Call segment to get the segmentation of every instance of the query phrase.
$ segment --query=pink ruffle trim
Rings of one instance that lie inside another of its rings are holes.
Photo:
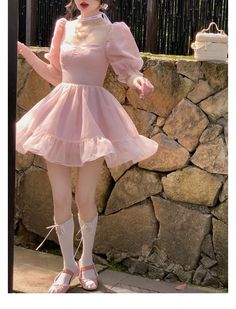
[[[109,169],[115,167],[131,160],[134,164],[147,158],[156,153],[158,146],[156,142],[142,135],[137,135],[126,140],[112,141],[104,137],[100,136],[84,139],[78,142],[71,142],[60,139],[41,131],[37,134],[36,132],[27,139],[25,143],[20,139],[16,145],[16,150],[24,155],[28,151],[44,157],[47,160],[54,163],[61,164],[66,166],[75,167],[83,166],[84,162],[95,160],[103,156]]]

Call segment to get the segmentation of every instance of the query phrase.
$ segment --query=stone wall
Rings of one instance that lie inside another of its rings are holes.
[[[118,82],[112,68],[109,67],[104,86],[116,97],[133,120],[140,134],[159,142],[159,149],[155,155],[134,165],[130,161],[116,168],[110,169],[104,163],[96,191],[96,200],[99,216],[93,254],[125,265],[131,273],[145,274],[153,278],[168,280],[179,280],[200,285],[219,287],[227,286],[227,197],[228,188],[227,175],[227,146],[228,142],[227,125],[227,63],[203,62],[181,59],[177,60],[154,57],[144,57],[144,74],[155,86],[155,93],[144,101],[139,99],[137,92]],[[44,237],[48,231],[45,227],[53,224],[53,201],[44,159],[31,153],[23,155],[17,153],[16,168],[16,210],[15,223],[17,244],[38,243],[40,237]],[[50,92],[52,87],[35,73],[23,59],[18,57],[17,120],[38,101]],[[74,198],[77,169],[71,168],[72,175],[73,209],[76,219],[76,208]],[[49,238],[57,243],[56,233],[52,233]],[[44,50],[36,50],[39,57],[43,59]],[[78,230],[78,223],[75,219],[76,233]]]

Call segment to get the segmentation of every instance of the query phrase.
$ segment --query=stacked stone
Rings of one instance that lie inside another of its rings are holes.
[[[104,86],[115,95],[134,122],[140,134],[159,142],[159,149],[155,155],[134,165],[128,162],[116,168],[110,169],[104,164],[97,187],[96,200],[99,216],[94,251],[96,255],[105,255],[107,260],[122,263],[132,273],[146,274],[152,278],[168,280],[178,280],[205,286],[227,287],[227,230],[228,181],[227,160],[228,134],[227,125],[228,114],[227,97],[227,63],[203,62],[182,59],[178,60],[162,59],[155,57],[144,57],[144,74],[155,86],[154,94],[144,100],[140,100],[137,92],[118,82],[114,73],[110,67]],[[16,237],[16,244],[34,243],[36,235],[45,236],[47,231],[44,227],[52,224],[52,195],[45,165],[41,158],[30,153],[23,156],[17,153],[17,166],[16,227],[20,227]],[[19,59],[19,72],[17,113],[19,117],[49,91],[49,85],[28,68],[23,60]],[[76,171],[72,167],[72,190],[74,195],[75,189]],[[73,198],[72,212],[76,213],[75,203]],[[52,235],[50,239],[57,242],[56,234]],[[39,94],[38,85],[40,80],[42,86]]]

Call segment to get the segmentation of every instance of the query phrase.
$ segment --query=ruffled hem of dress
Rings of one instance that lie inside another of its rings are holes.
[[[133,164],[134,164],[148,158],[156,153],[158,147],[158,143],[142,135],[137,135],[124,140],[112,141],[102,136],[98,136],[81,140],[77,142],[72,142],[59,139],[56,137],[45,132],[39,132],[41,133],[34,134],[29,137],[25,141],[19,140],[16,146],[16,150],[20,153],[24,154],[29,151],[33,153],[44,157],[47,161],[71,167],[78,167],[83,166],[85,162],[92,161],[102,157],[105,159],[108,168],[113,168],[132,160]]]

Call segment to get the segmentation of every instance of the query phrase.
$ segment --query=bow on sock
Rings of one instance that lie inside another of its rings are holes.
[[[55,227],[58,234],[63,234],[64,230],[64,228],[58,224],[56,224],[46,227],[46,229],[52,228],[50,230],[43,240],[40,244],[35,250],[37,251],[43,244],[49,236]]]
[[[78,245],[74,255],[74,259],[76,256],[80,246],[83,239],[81,230],[85,227],[86,227],[86,224],[83,224],[79,231],[78,231],[76,235],[76,239],[78,239],[77,236],[80,232],[81,233],[81,237],[80,240],[79,245]]]

